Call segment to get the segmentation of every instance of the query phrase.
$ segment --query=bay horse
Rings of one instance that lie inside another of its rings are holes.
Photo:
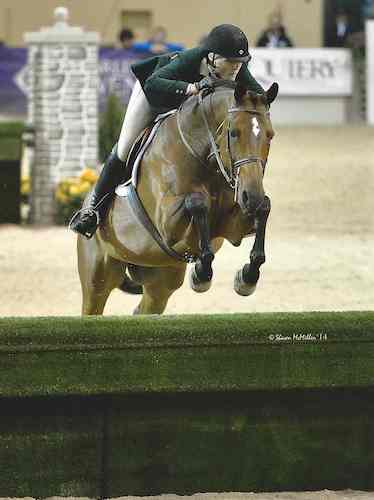
[[[101,315],[111,291],[121,287],[124,280],[142,291],[142,297],[133,314],[162,314],[170,297],[183,283],[188,263],[195,263],[190,272],[190,285],[197,293],[210,289],[213,275],[212,264],[215,254],[222,246],[225,239],[237,247],[248,235],[255,235],[254,245],[250,253],[250,261],[235,274],[234,289],[238,294],[247,296],[254,292],[260,275],[259,267],[265,262],[264,246],[266,225],[270,209],[270,199],[264,192],[263,177],[271,140],[274,135],[269,109],[278,92],[278,86],[275,82],[265,94],[256,94],[232,82],[223,81],[221,86],[201,90],[198,95],[189,97],[178,110],[161,122],[151,143],[144,152],[135,190],[132,182],[128,183],[128,193],[123,196],[115,194],[109,204],[106,216],[91,239],[78,235],[77,245],[79,274],[82,288],[82,315]],[[141,209],[134,208],[134,196]]]

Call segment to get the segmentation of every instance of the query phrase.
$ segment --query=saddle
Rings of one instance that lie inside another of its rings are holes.
[[[178,109],[174,109],[158,115],[149,127],[145,128],[136,139],[131,148],[126,161],[126,169],[127,179],[116,187],[115,192],[118,196],[125,196],[124,189],[128,184],[130,182],[132,182],[135,188],[137,185],[138,173],[141,161],[145,152],[152,142],[160,125],[166,118],[175,113]]]

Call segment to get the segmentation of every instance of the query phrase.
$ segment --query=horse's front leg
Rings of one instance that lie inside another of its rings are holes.
[[[243,268],[236,273],[234,281],[234,289],[239,295],[248,296],[254,292],[260,275],[260,267],[265,261],[265,249],[264,249],[266,225],[271,208],[270,198],[265,196],[264,201],[257,210],[255,215],[256,233],[254,244],[250,254],[250,263],[245,264]]]
[[[208,216],[208,201],[202,193],[191,193],[185,197],[185,207],[198,231],[200,254],[200,256],[190,274],[190,285],[193,290],[200,293],[206,291],[210,288],[213,275],[212,262],[214,259],[214,254],[212,249]]]

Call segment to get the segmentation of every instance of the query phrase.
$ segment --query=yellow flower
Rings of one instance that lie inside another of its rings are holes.
[[[56,199],[63,204],[68,204],[68,203],[70,199],[64,192],[58,191],[56,193]]]
[[[87,192],[91,190],[92,186],[92,184],[88,181],[83,181],[85,182],[81,182],[80,187],[80,191],[82,194],[86,194]]]
[[[69,177],[62,180],[59,183],[56,187],[55,193],[55,197],[58,202],[66,207],[75,206],[77,199],[83,200],[88,192],[92,189],[92,182],[88,179],[86,174],[83,179],[82,176],[76,177]],[[93,176],[89,177],[93,179]]]
[[[69,194],[73,196],[79,196],[80,194],[80,190],[78,185],[76,184],[71,184],[69,188]]]
[[[78,177],[69,177],[65,178],[62,182],[68,184],[66,185],[76,184],[78,181]]]
[[[86,181],[92,183],[90,184],[95,183],[98,177],[98,176],[94,170],[89,168],[85,168],[80,175],[80,179],[83,181]]]
[[[55,198],[62,203],[65,203],[69,200],[66,189],[63,182],[61,182],[57,187],[56,191],[55,192]]]

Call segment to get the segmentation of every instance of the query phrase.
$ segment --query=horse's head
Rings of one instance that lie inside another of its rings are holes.
[[[270,144],[274,134],[270,118],[269,105],[276,98],[278,91],[278,85],[274,83],[264,95],[254,93],[239,85],[235,88],[234,97],[229,105],[227,118],[223,124],[220,147],[223,162],[231,178],[235,183],[235,200],[245,214],[253,214],[262,203],[265,195],[263,184],[263,175]]]

